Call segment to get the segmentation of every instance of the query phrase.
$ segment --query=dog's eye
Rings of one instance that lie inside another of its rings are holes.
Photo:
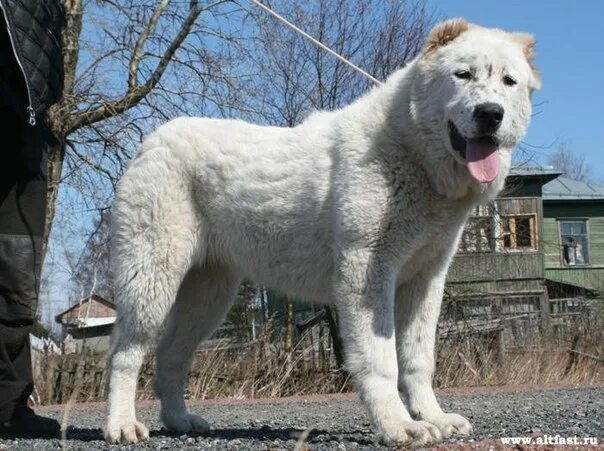
[[[504,76],[503,79],[504,84],[508,86],[512,86],[517,84],[516,80],[513,78],[509,76]]]
[[[472,79],[472,75],[469,71],[463,70],[462,70],[454,73],[454,74],[457,78],[465,80],[469,80]]]

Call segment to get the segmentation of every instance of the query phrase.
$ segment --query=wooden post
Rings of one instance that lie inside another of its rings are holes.
[[[343,368],[344,362],[344,353],[342,341],[339,332],[339,328],[338,328],[336,312],[329,307],[325,307],[329,328],[334,354],[336,359],[337,365],[340,369]]]
[[[549,309],[550,307],[550,303],[547,291],[547,288],[544,281],[544,292],[540,296],[541,322],[541,331],[543,335],[549,331],[550,321],[550,313]]]
[[[285,310],[286,308],[285,323],[285,351],[290,359],[293,350],[293,344],[294,324],[294,320],[293,303],[286,301]]]

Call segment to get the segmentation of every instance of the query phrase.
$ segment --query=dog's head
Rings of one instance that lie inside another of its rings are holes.
[[[534,55],[534,40],[531,35],[484,28],[470,24],[459,18],[438,24],[430,34],[427,45],[418,60],[419,75],[414,88],[412,110],[417,125],[430,143],[428,151],[434,153],[437,161],[452,167],[450,177],[466,179],[449,181],[453,184],[472,185],[485,193],[495,194],[502,187],[510,166],[512,151],[525,134],[531,117],[531,93],[540,87],[540,79],[532,62]]]

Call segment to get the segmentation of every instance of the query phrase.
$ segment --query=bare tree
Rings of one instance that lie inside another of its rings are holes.
[[[111,248],[109,245],[110,237],[110,210],[102,210],[99,216],[93,232],[89,236],[83,251],[78,256],[77,260],[73,262],[73,297],[77,299],[82,299],[93,294],[96,294],[113,301],[115,298],[115,294],[113,282],[113,272],[110,264],[111,254],[110,256]]]
[[[255,102],[253,110],[259,113],[262,120],[274,125],[294,126],[313,110],[322,109],[332,110],[346,105],[373,86],[372,82],[317,46],[261,11],[256,11],[253,15],[259,34],[246,49],[252,73],[257,74],[249,82],[250,100]],[[341,55],[361,66],[378,78],[383,79],[417,55],[433,22],[433,18],[423,1],[399,1],[385,2],[377,0],[318,0],[306,3],[290,2],[281,5],[278,12],[291,20],[298,26]]]
[[[106,204],[112,193],[112,187],[124,169],[136,145],[145,133],[160,122],[179,114],[202,113],[206,109],[219,110],[232,82],[228,53],[224,50],[234,39],[227,20],[217,20],[220,15],[226,16],[240,9],[232,3],[222,0],[211,2],[158,0],[150,2],[131,0],[61,0],[67,16],[62,33],[65,79],[62,100],[51,108],[48,115],[48,123],[60,142],[51,149],[49,159],[49,183],[45,241],[46,245],[56,211],[59,187],[66,184],[83,193],[86,202],[104,197]]]
[[[548,156],[546,163],[561,171],[568,177],[572,179],[585,182],[589,182],[593,181],[593,175],[592,170],[586,161],[585,155],[573,152],[571,144],[568,140],[561,140],[552,154]]]

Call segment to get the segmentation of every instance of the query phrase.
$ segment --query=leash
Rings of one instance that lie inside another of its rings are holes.
[[[370,80],[378,86],[384,83],[377,79],[361,68],[356,65],[310,35],[274,11],[269,7],[257,0],[248,0],[252,3],[258,6],[307,39],[330,54]]]

